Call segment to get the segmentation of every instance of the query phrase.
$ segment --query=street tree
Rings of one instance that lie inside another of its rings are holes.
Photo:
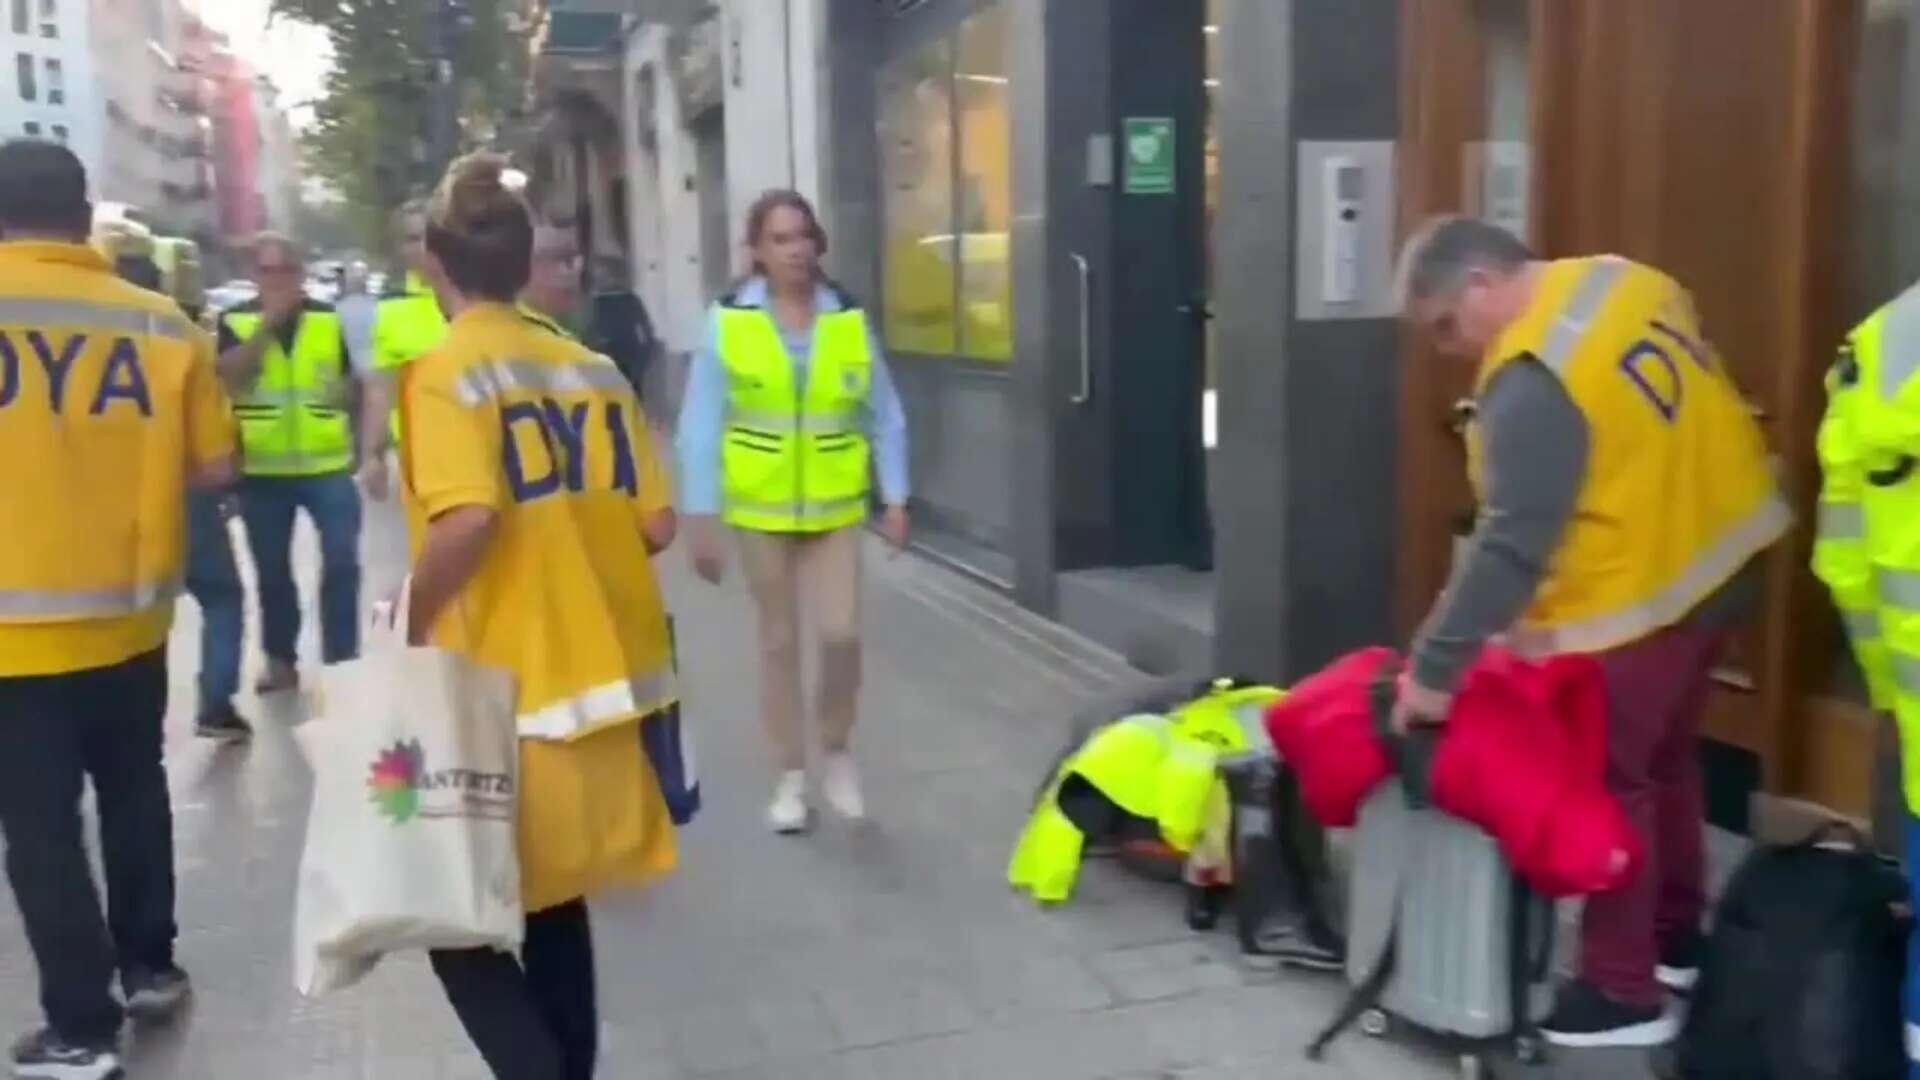
[[[385,250],[385,225],[393,209],[429,188],[450,157],[468,147],[487,143],[502,124],[523,110],[527,70],[525,0],[272,0],[272,14],[312,24],[327,32],[334,62],[304,137],[310,165],[343,198],[348,217],[368,250]]]

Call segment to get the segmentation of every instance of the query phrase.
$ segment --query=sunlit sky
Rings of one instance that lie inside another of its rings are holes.
[[[208,24],[229,36],[235,51],[250,62],[256,70],[270,77],[281,92],[281,103],[292,107],[289,114],[295,126],[303,126],[312,115],[307,103],[320,96],[331,53],[323,31],[283,18],[268,23],[269,0],[186,0]]]

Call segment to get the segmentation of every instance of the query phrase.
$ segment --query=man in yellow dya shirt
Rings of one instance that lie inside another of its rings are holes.
[[[1409,241],[1401,264],[1406,313],[1443,352],[1476,364],[1476,409],[1468,437],[1469,476],[1480,508],[1474,536],[1415,641],[1395,712],[1396,727],[1445,721],[1453,691],[1488,639],[1504,633],[1513,648],[1532,657],[1576,654],[1592,657],[1609,704],[1607,786],[1647,846],[1643,869],[1621,888],[1587,899],[1578,976],[1562,988],[1541,1032],[1555,1045],[1588,1048],[1656,1045],[1679,1029],[1666,991],[1685,991],[1696,977],[1705,904],[1703,802],[1697,744],[1713,666],[1748,605],[1749,565],[1788,530],[1792,517],[1775,482],[1760,428],[1723,361],[1701,330],[1691,298],[1678,282],[1653,267],[1614,256],[1538,260],[1520,241],[1492,224],[1453,216],[1432,223]]]
[[[225,484],[233,477],[234,434],[214,369],[212,342],[169,299],[122,281],[86,243],[91,215],[83,166],[66,148],[32,140],[0,145],[0,457],[19,464],[0,492],[0,717],[0,824],[7,846],[6,869],[39,971],[47,1026],[14,1044],[15,1076],[88,1080],[119,1074],[116,1046],[124,1009],[111,990],[116,975],[130,1013],[164,1016],[188,993],[187,976],[174,964],[174,890],[170,801],[162,761],[162,726],[168,688],[165,645],[184,569],[186,488]],[[114,919],[110,931],[92,881],[78,805],[88,778],[96,791],[102,850]]]

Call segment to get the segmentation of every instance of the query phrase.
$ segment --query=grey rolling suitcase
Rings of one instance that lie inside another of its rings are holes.
[[[1458,1047],[1463,1078],[1491,1076],[1488,1053],[1507,1048],[1526,1065],[1544,1057],[1537,1025],[1551,1008],[1550,976],[1555,927],[1552,905],[1532,892],[1512,870],[1493,839],[1483,831],[1424,803],[1424,769],[1433,736],[1426,734],[1400,740],[1387,736],[1404,775],[1382,784],[1365,803],[1353,837],[1347,932],[1347,975],[1354,991],[1345,1009],[1308,1052],[1314,1057],[1355,1019],[1369,1036],[1384,1036],[1395,1018],[1440,1036]],[[1380,695],[1390,705],[1391,689]]]

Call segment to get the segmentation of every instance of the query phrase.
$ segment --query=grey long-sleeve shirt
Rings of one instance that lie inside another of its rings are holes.
[[[1477,525],[1466,554],[1454,568],[1449,584],[1418,634],[1411,652],[1411,673],[1419,686],[1450,692],[1488,639],[1511,628],[1530,604],[1572,516],[1587,464],[1589,439],[1586,420],[1557,377],[1539,362],[1529,359],[1510,364],[1483,390],[1478,403],[1485,491]]]

